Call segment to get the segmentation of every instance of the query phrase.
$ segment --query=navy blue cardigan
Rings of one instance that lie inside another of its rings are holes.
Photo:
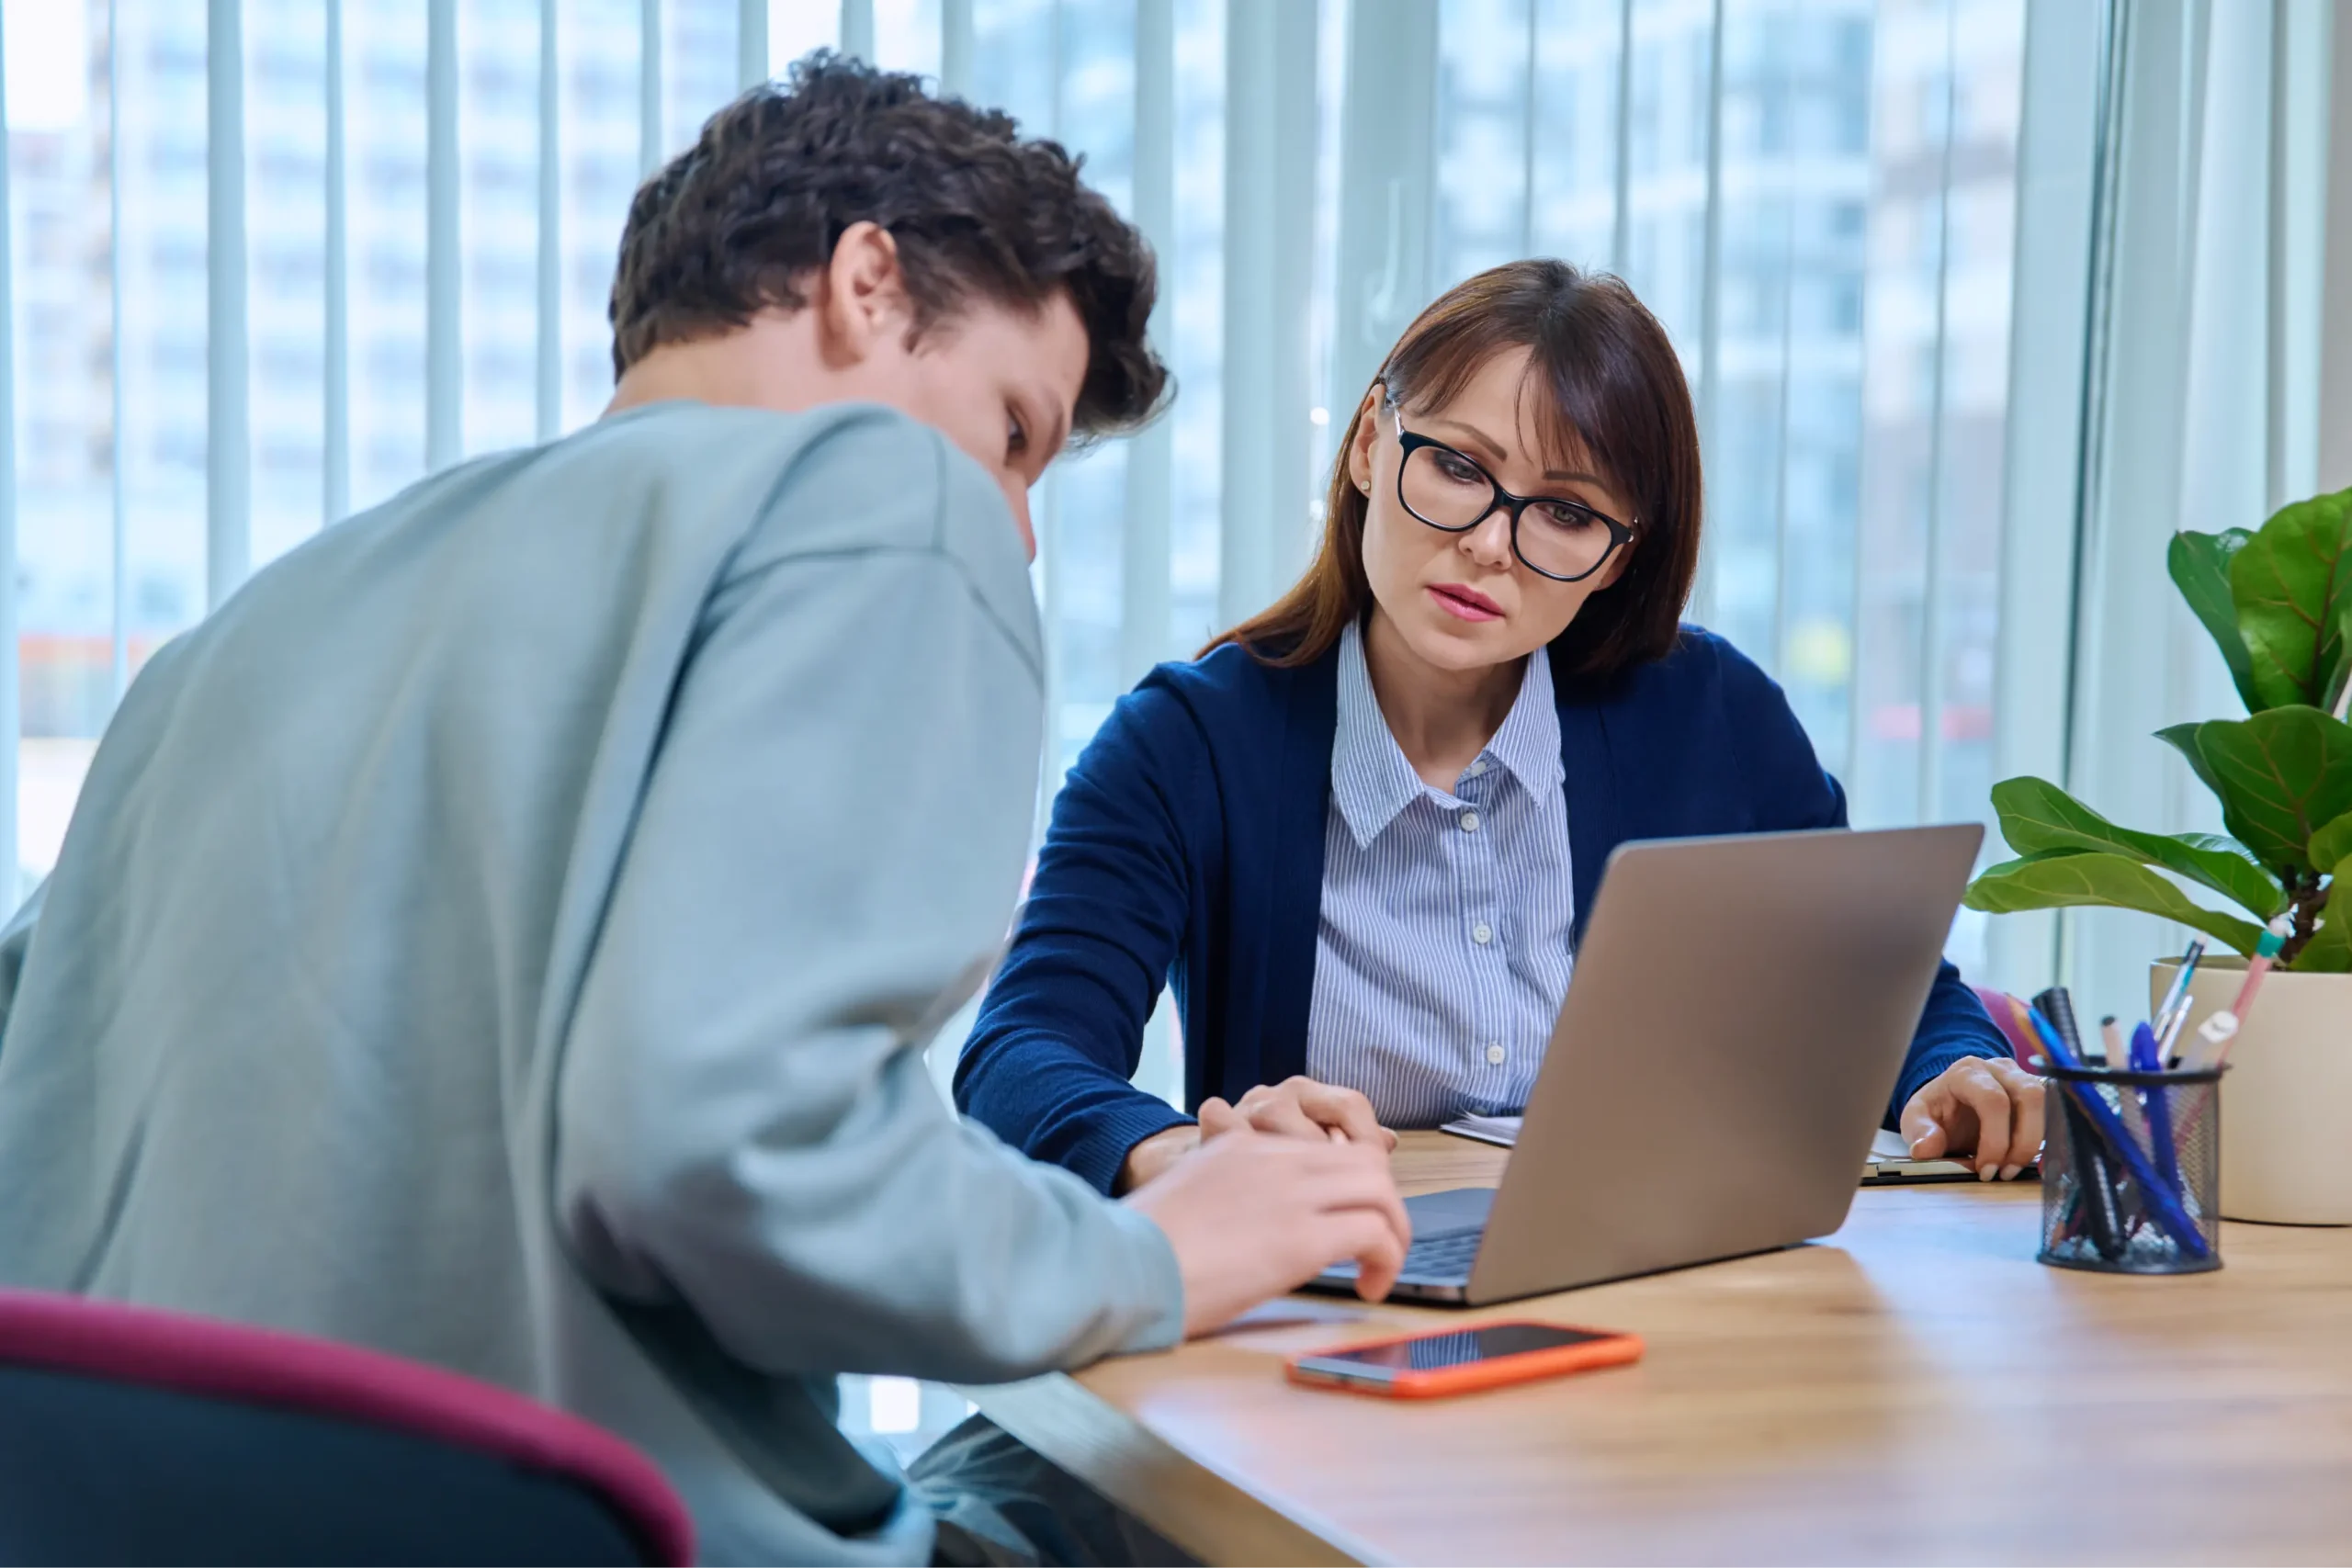
[[[1164,980],[1172,986],[1182,1021],[1188,1106],[1303,1073],[1318,927],[1336,705],[1337,652],[1297,669],[1272,668],[1228,645],[1193,663],[1161,665],[1117,705],[1060,791],[1014,942],[992,983],[954,1080],[957,1106],[1031,1156],[1064,1166],[1107,1191],[1135,1144],[1187,1118],[1132,1085],[1146,1022]],[[1604,683],[1556,681],[1578,936],[1610,852],[1624,840],[1845,826],[1846,804],[1774,682],[1723,639],[1690,627],[1676,653]],[[1890,1108],[1890,1120],[1915,1090],[1962,1057],[2005,1054],[2001,1037],[1949,963],[1937,978]]]

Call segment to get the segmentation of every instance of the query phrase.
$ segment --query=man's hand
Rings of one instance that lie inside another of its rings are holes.
[[[1903,1111],[1900,1126],[1914,1159],[1951,1158],[1970,1165],[1983,1179],[2011,1179],[2038,1156],[2043,1135],[2043,1080],[2008,1058],[1969,1058],[1955,1064],[1915,1093]]]
[[[1396,1145],[1396,1134],[1381,1127],[1367,1098],[1356,1090],[1327,1085],[1304,1076],[1295,1076],[1280,1084],[1252,1088],[1234,1105],[1214,1096],[1204,1102],[1199,1111],[1200,1135],[1204,1141],[1245,1127],[1264,1133],[1329,1141],[1336,1134],[1349,1143],[1367,1145],[1386,1153]]]
[[[1262,1302],[1295,1289],[1336,1262],[1351,1259],[1358,1265],[1357,1292],[1367,1301],[1382,1300],[1396,1280],[1410,1239],[1409,1223],[1395,1187],[1385,1145],[1267,1135],[1244,1127],[1210,1140],[1125,1201],[1161,1227],[1178,1258],[1185,1296],[1185,1335],[1208,1333]]]

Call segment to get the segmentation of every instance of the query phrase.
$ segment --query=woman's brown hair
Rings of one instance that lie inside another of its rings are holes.
[[[1618,277],[1584,272],[1558,259],[1528,259],[1492,268],[1452,288],[1408,325],[1374,380],[1397,406],[1419,412],[1450,402],[1494,355],[1514,348],[1530,350],[1529,385],[1547,392],[1549,420],[1539,423],[1553,455],[1581,452],[1633,506],[1631,554],[1617,581],[1592,596],[1554,644],[1556,666],[1567,675],[1605,678],[1672,650],[1698,565],[1702,515],[1701,457],[1694,413],[1679,355],[1659,323]],[[1317,558],[1303,578],[1273,606],[1214,639],[1203,652],[1235,642],[1269,665],[1299,666],[1322,659],[1372,604],[1362,552],[1369,499],[1350,478],[1349,461],[1367,404],[1361,401],[1341,439],[1328,490],[1324,536]]]

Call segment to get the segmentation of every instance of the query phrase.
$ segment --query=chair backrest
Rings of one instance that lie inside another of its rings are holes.
[[[675,1493],[650,1461],[619,1438],[578,1418],[438,1368],[291,1334],[73,1296],[0,1291],[0,1562],[513,1562],[690,1563],[693,1528]]]
[[[2039,1054],[2038,1044],[2020,1032],[2007,994],[1991,987],[1978,986],[1972,988],[2018,1062],[2029,1066],[2032,1057]]]

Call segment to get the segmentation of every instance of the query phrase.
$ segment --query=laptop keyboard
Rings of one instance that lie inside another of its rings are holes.
[[[1448,1232],[1413,1241],[1408,1249],[1399,1275],[1400,1280],[1430,1284],[1462,1284],[1467,1280],[1483,1233],[1476,1230]],[[1328,1280],[1353,1280],[1359,1269],[1353,1261],[1344,1261],[1325,1270],[1322,1278]]]
[[[1453,1232],[1415,1240],[1408,1250],[1401,1273],[1403,1277],[1447,1281],[1462,1280],[1467,1276],[1476,1256],[1483,1233],[1476,1230]]]

